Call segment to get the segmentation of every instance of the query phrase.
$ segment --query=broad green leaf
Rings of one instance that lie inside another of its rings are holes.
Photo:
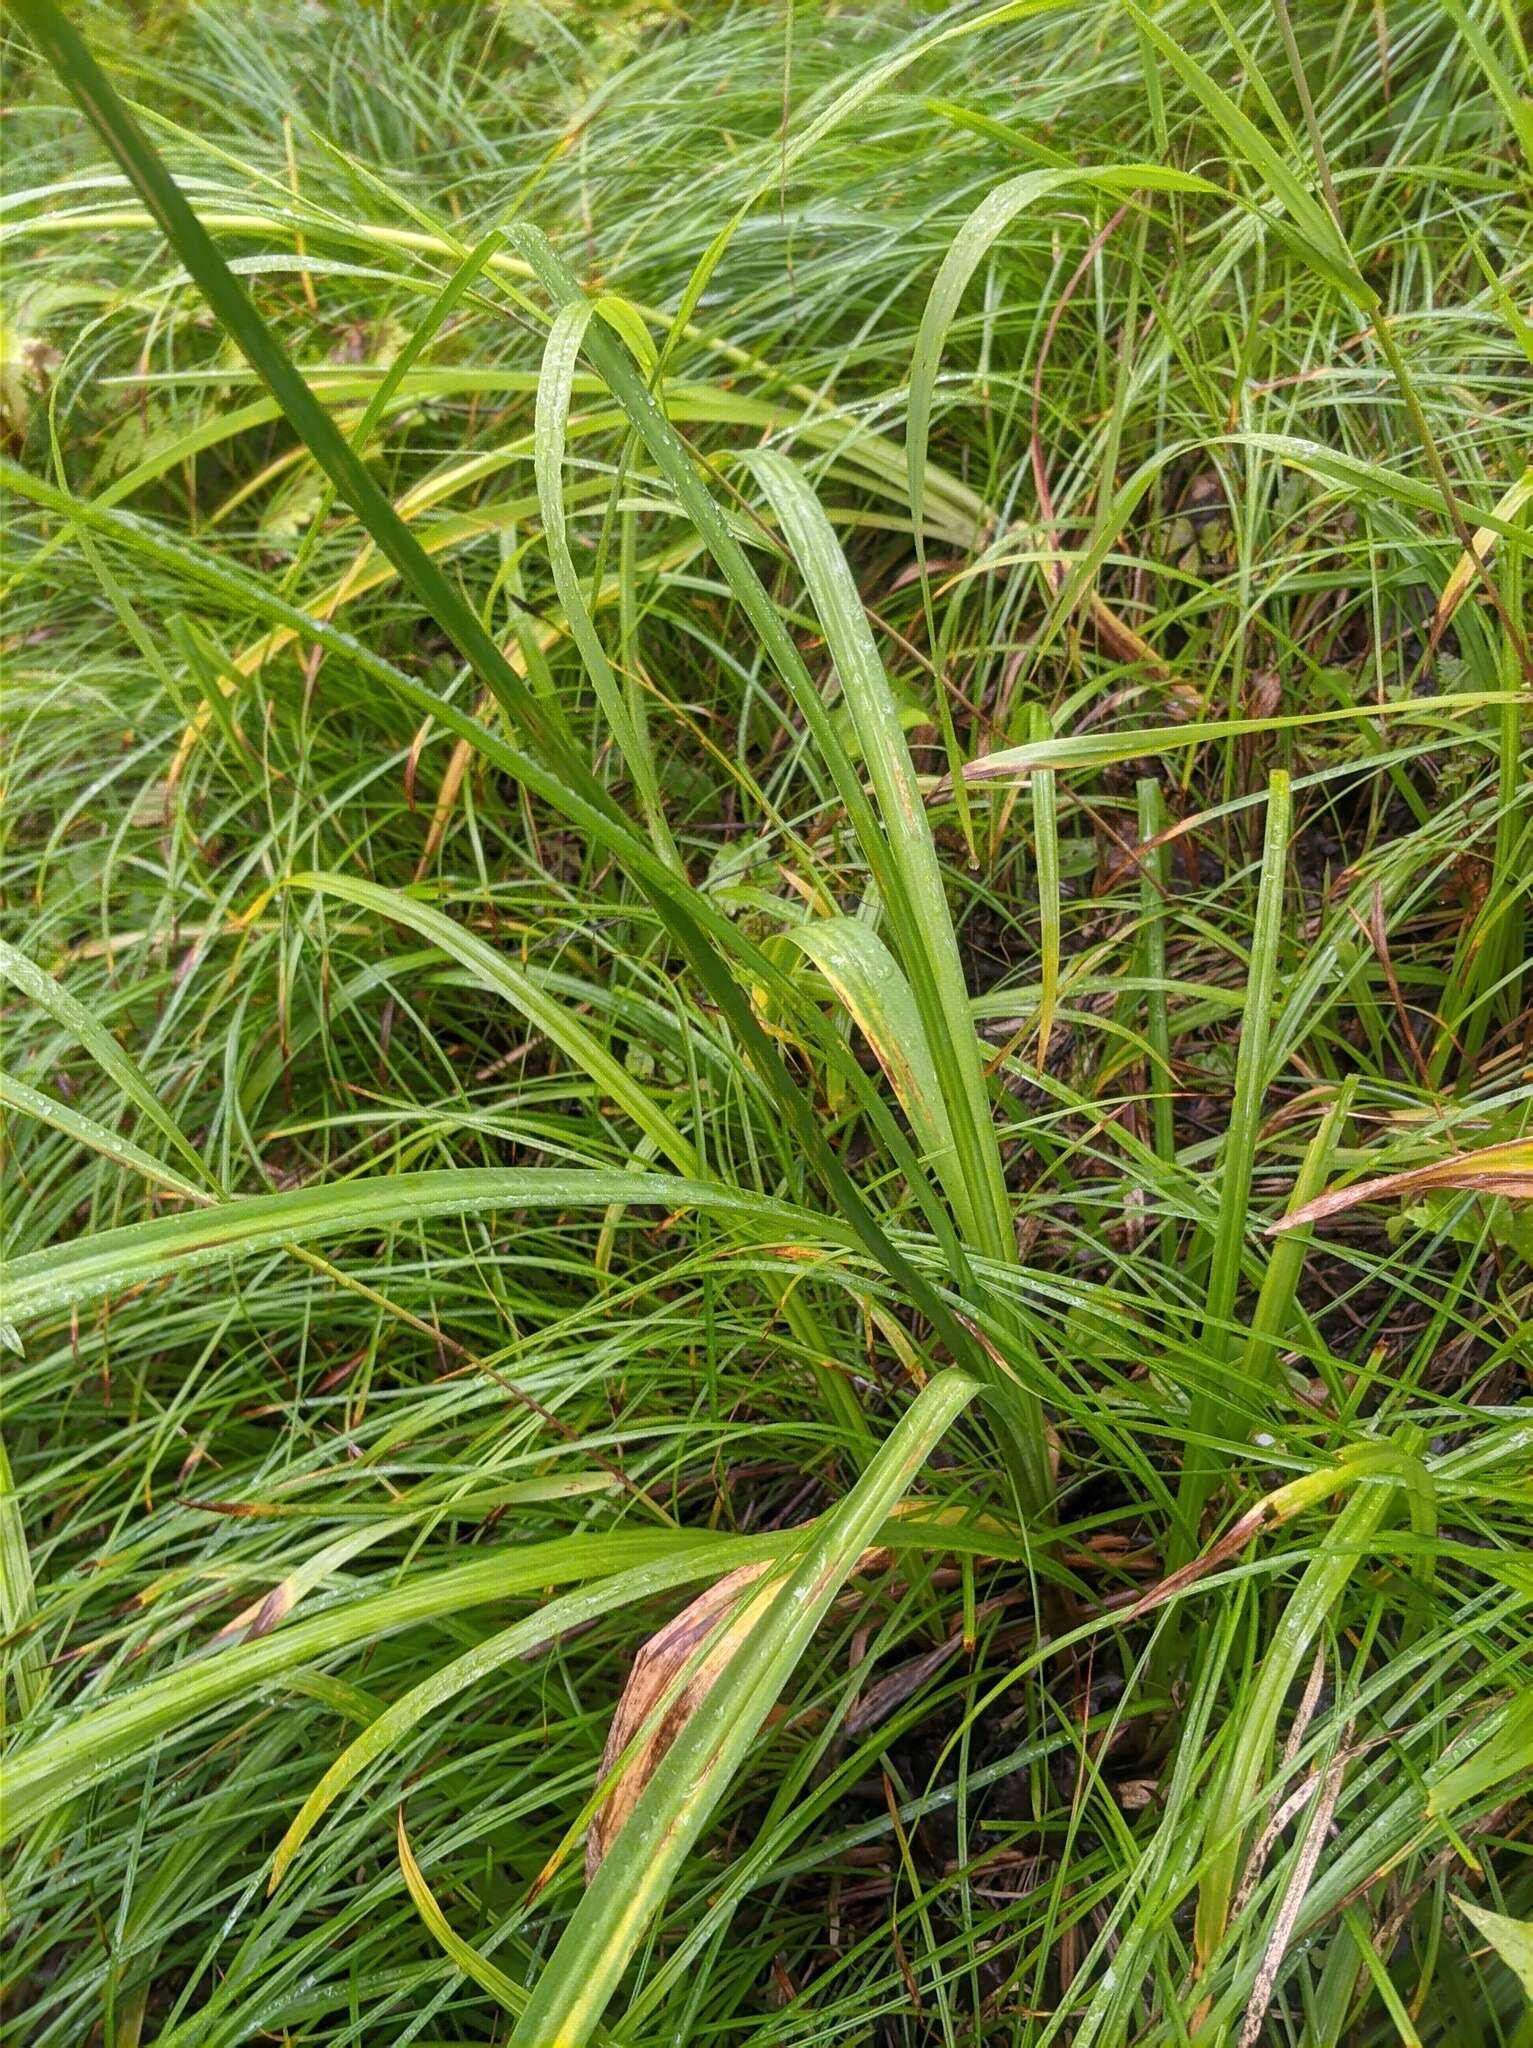
[[[1454,1902],[1517,1978],[1526,1996],[1533,2001],[1533,1922],[1495,1913],[1455,1893]]]
[[[824,1518],[750,1632],[663,1758],[587,1889],[547,1962],[511,2038],[521,2048],[575,2048],[590,2039],[651,1917],[660,1909],[674,1875],[734,1777],[837,1592],[883,1522],[954,1421],[979,1390],[974,1381],[952,1370],[928,1382],[842,1503]]]

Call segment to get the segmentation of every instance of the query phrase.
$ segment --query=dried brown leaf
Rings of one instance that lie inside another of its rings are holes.
[[[771,1600],[777,1584],[776,1576],[759,1585],[770,1566],[762,1562],[740,1567],[700,1594],[639,1650],[611,1724],[601,1763],[601,1779],[609,1779],[635,1740],[639,1743],[591,1821],[586,1840],[586,1876],[589,1883],[669,1748],[711,1690],[732,1655]]]
[[[1365,1180],[1331,1190],[1266,1226],[1270,1236],[1319,1222],[1358,1205],[1423,1192],[1439,1190],[1473,1192],[1519,1200],[1533,1199],[1533,1140],[1518,1140],[1457,1155],[1427,1166]]]
[[[639,1650],[612,1721],[602,1758],[601,1780],[611,1779],[631,1745],[637,1745],[594,1815],[586,1837],[586,1876],[589,1883],[666,1753],[717,1682],[730,1659],[762,1617],[777,1591],[781,1576],[764,1562],[738,1568],[698,1596]],[[912,1518],[975,1525],[973,1518],[959,1512],[932,1514],[927,1503],[908,1503]],[[883,1567],[892,1555],[885,1546],[865,1549],[853,1569],[853,1576]],[[1013,1533],[992,1522],[1004,1550]],[[944,1661],[951,1646],[943,1645]]]

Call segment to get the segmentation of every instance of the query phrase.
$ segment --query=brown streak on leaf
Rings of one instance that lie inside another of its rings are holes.
[[[1330,1191],[1266,1226],[1269,1236],[1312,1224],[1364,1203],[1435,1190],[1474,1192],[1516,1200],[1533,1199],[1533,1140],[1518,1140],[1457,1155],[1427,1166],[1372,1178]]]

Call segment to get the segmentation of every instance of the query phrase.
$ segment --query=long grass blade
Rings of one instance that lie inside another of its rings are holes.
[[[647,1923],[661,1905],[682,1857],[703,1829],[844,1580],[888,1513],[978,1389],[974,1381],[952,1371],[932,1380],[902,1418],[845,1500],[826,1518],[706,1698],[667,1752],[592,1881],[543,1971],[511,2039],[516,2043],[574,2048],[590,2038]]]

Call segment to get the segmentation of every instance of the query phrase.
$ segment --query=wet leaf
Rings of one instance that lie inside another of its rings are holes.
[[[1533,1921],[1516,1919],[1489,1911],[1455,1894],[1454,1902],[1492,1947],[1516,1977],[1529,1998],[1533,2000]]]

